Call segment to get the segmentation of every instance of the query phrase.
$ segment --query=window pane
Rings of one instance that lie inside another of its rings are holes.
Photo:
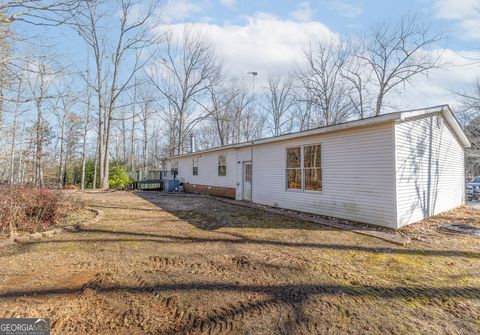
[[[305,146],[304,149],[304,167],[307,168],[315,168],[313,167],[320,168],[321,166],[321,146],[319,145],[314,145],[312,146]]]
[[[301,189],[301,169],[287,169],[287,188],[290,189]]]
[[[250,164],[246,164],[245,167],[245,181],[247,182],[251,182],[252,180],[252,165]]]
[[[193,175],[198,175],[198,158],[194,158],[196,159],[193,159]]]
[[[225,155],[220,155],[218,158],[218,176],[226,176],[226,159]]]
[[[178,174],[178,166],[179,164],[177,160],[176,161],[172,161],[171,164],[171,171],[170,171],[172,176],[175,178]]]
[[[321,169],[317,168],[313,169],[306,169],[304,170],[305,182],[304,180],[305,186],[305,190],[309,190],[320,191],[322,190],[322,174]]]
[[[301,148],[299,147],[297,148],[291,148],[287,149],[287,168],[300,168],[301,166]]]

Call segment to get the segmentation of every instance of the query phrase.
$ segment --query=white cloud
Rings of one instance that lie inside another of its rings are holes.
[[[297,22],[290,20],[283,20],[267,13],[258,13],[253,16],[246,18],[243,25],[226,23],[221,25],[206,23],[188,23],[189,28],[194,31],[199,31],[207,35],[215,46],[219,56],[224,62],[226,68],[232,76],[239,78],[246,77],[248,71],[259,71],[258,81],[266,80],[269,75],[280,75],[289,73],[294,67],[297,61],[301,60],[303,47],[313,38],[328,40],[338,40],[339,36],[322,23],[313,21],[309,22]],[[174,24],[157,27],[159,33],[169,29],[175,34],[183,33],[185,24]]]
[[[313,16],[314,12],[310,5],[311,4],[307,1],[301,3],[300,4],[297,9],[290,13],[290,17],[296,21],[305,22],[311,21]]]
[[[357,2],[353,2],[349,0],[329,0],[329,2],[330,8],[334,10],[343,16],[352,18],[355,17],[359,16],[363,13],[363,9],[361,3]]]
[[[192,15],[197,14],[202,11],[202,6],[198,4],[188,0],[167,0],[165,4],[159,11],[158,15],[161,22],[166,23],[172,23],[178,21],[182,21],[187,19],[191,17]]]
[[[216,48],[219,58],[223,60],[227,70],[234,79],[249,79],[247,72],[254,71],[259,73],[257,86],[260,90],[269,76],[284,75],[291,73],[295,66],[303,61],[302,51],[304,47],[312,39],[320,39],[326,41],[338,41],[341,37],[319,21],[300,22],[291,20],[284,20],[270,14],[258,13],[251,17],[247,17],[242,24],[216,24],[207,22],[167,24],[157,27],[160,33],[170,29],[175,34],[182,34],[186,25],[192,30],[202,32],[209,38]],[[456,102],[456,98],[452,91],[459,91],[468,89],[476,77],[480,77],[480,66],[472,64],[472,59],[480,59],[480,52],[454,51],[450,49],[428,51],[442,54],[442,61],[449,64],[443,69],[431,72],[428,77],[421,76],[415,77],[411,85],[407,85],[404,93],[400,87],[398,92],[394,92],[387,98],[387,103],[399,109],[417,108],[448,103],[454,106]]]
[[[478,0],[454,0],[456,1],[448,0],[435,0],[435,6],[438,18],[453,19],[466,18],[470,14],[472,14],[472,10],[480,5]]]
[[[236,0],[220,0],[220,3],[224,6],[230,8],[235,8],[236,4]]]
[[[480,39],[480,2],[477,0],[434,0],[434,6],[437,18],[460,21],[458,23],[459,29],[464,33],[463,38]]]
[[[443,50],[434,50],[430,52],[441,53],[441,59],[446,65],[443,69],[432,71],[428,77],[422,76],[415,77],[411,86],[407,86],[406,91],[398,94],[393,93],[389,100],[395,107],[403,109],[423,107],[443,104],[447,103],[454,107],[457,103],[457,98],[454,92],[467,91],[471,88],[471,86],[480,75],[480,67],[471,59],[480,59],[480,52],[454,51],[450,49]]]

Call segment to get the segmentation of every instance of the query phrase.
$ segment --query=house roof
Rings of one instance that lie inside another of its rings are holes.
[[[320,127],[308,130],[295,132],[287,134],[259,139],[240,143],[227,145],[180,155],[169,157],[167,159],[173,159],[182,157],[186,157],[194,155],[228,149],[233,149],[274,142],[300,138],[315,135],[334,132],[349,129],[368,126],[402,121],[430,114],[442,114],[445,119],[454,132],[458,139],[465,148],[470,147],[470,142],[448,104],[426,108],[394,112],[357,120],[349,121],[334,125]]]

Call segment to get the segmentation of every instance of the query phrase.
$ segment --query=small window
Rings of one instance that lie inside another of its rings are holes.
[[[225,155],[220,155],[218,158],[218,176],[226,176],[226,159]]]
[[[172,161],[171,164],[171,173],[174,178],[178,175],[178,160],[176,161]]]
[[[301,147],[297,147],[295,148],[291,148],[287,149],[287,189],[302,189],[301,180]]]
[[[252,165],[250,164],[245,164],[245,182],[251,182],[252,180]]]
[[[198,175],[198,165],[199,161],[198,158],[194,158],[196,159],[193,159],[193,175]]]

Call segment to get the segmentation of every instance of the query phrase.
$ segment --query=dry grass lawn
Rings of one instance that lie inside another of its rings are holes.
[[[480,239],[439,233],[435,228],[435,220],[407,229],[403,233],[421,237],[405,248],[369,237],[332,229],[255,210],[197,197],[161,196],[155,193],[144,193],[140,196],[125,192],[84,194],[90,204],[104,210],[105,218],[97,224],[73,233],[64,233],[48,239],[24,243],[0,249],[0,317],[50,317],[55,334],[293,334],[480,334]],[[469,222],[478,223],[479,211],[463,210],[456,214],[446,213],[442,222],[454,220],[460,215]]]

